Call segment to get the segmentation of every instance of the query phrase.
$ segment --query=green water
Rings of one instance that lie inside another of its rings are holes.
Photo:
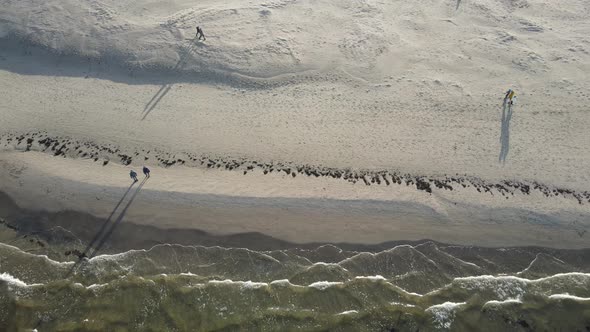
[[[344,251],[330,245],[313,250],[292,249],[263,252],[215,247],[161,245],[148,250],[129,251],[118,255],[103,255],[79,263],[54,261],[43,255],[26,253],[15,247],[0,245],[0,330],[77,331],[417,331],[471,331],[475,330],[498,331],[587,331],[590,327],[590,276],[586,260],[578,259],[588,254],[569,251],[535,254],[536,249],[485,249],[461,247],[442,247],[427,243],[419,246],[400,246],[376,253]]]

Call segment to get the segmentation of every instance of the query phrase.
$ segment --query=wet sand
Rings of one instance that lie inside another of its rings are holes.
[[[1,217],[12,222],[16,220],[48,220],[51,227],[60,226],[87,240],[106,221],[117,225],[104,249],[129,249],[136,243],[144,247],[159,243],[174,243],[224,245],[235,234],[251,234],[243,242],[231,244],[258,249],[280,248],[293,244],[342,243],[370,245],[393,241],[415,241],[427,239],[445,243],[496,247],[513,246],[538,246],[560,248],[587,248],[588,204],[580,204],[573,198],[547,197],[541,194],[517,195],[509,200],[500,195],[491,195],[482,203],[482,194],[472,188],[426,192],[418,190],[413,186],[369,186],[344,182],[337,179],[252,173],[247,175],[234,171],[182,167],[166,168],[152,168],[152,178],[132,185],[128,177],[129,167],[112,163],[101,166],[91,160],[63,158],[37,152],[5,152],[1,155],[3,188]],[[268,236],[268,244],[260,240]]]

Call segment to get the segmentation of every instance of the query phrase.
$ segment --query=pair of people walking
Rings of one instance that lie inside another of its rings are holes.
[[[131,170],[130,172],[130,176],[133,181],[136,182],[138,181],[137,174],[134,170]],[[149,178],[150,176],[150,170],[145,165],[143,168],[143,172],[146,178]]]

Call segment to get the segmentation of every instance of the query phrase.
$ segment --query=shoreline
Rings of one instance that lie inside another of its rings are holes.
[[[7,1],[0,12],[0,225],[0,296],[5,304],[0,313],[0,330],[167,330],[435,331],[590,330],[590,134],[590,42],[587,31],[590,7],[582,2],[520,1],[406,2],[326,2],[282,0],[260,3],[205,1],[21,1]],[[196,26],[202,27],[207,41],[195,37]],[[135,178],[145,165],[152,176]]]
[[[130,228],[124,234],[133,234],[133,225],[154,227],[157,231],[190,230],[214,236],[229,236],[246,233],[256,234],[295,244],[318,243],[348,243],[362,245],[375,245],[386,242],[430,240],[443,243],[489,247],[534,246],[570,249],[587,248],[590,206],[564,197],[546,197],[541,194],[517,194],[509,200],[497,195],[484,196],[473,189],[437,190],[430,194],[410,186],[369,186],[322,177],[292,177],[282,174],[250,173],[246,176],[226,170],[183,167],[164,168],[152,167],[152,177],[139,189],[139,183],[132,187],[127,174],[131,167],[113,163],[102,166],[90,160],[57,157],[38,152],[13,152],[1,152],[3,191],[19,205],[16,215],[35,210],[53,216],[40,218],[75,232],[87,227],[94,228],[111,214],[115,219],[123,212],[120,222]],[[90,224],[76,223],[78,213],[87,214],[86,221],[94,219]],[[5,216],[10,204],[3,202]]]

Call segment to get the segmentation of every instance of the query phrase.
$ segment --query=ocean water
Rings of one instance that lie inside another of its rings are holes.
[[[0,331],[247,331],[559,331],[590,331],[590,254],[588,250],[567,251],[532,248],[491,249],[472,247],[444,246],[428,242],[420,245],[402,245],[376,252],[346,251],[330,244],[314,249],[294,249],[263,251],[233,248],[169,245],[158,245],[148,250],[134,250],[112,255],[102,255],[79,261],[59,261],[42,254],[26,252],[14,246],[0,244]]]

